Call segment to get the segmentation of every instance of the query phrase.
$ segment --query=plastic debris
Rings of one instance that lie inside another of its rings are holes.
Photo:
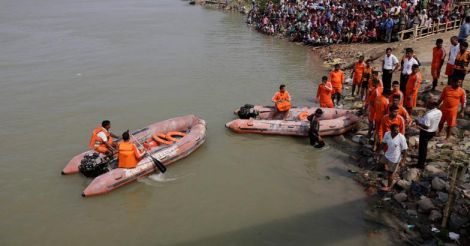
[[[451,240],[458,241],[460,237],[460,235],[456,233],[452,232],[449,232],[449,237]]]

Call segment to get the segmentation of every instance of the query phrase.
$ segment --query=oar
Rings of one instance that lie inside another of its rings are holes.
[[[158,160],[151,155],[140,143],[131,133],[130,135],[138,145],[142,148],[143,148],[144,152],[151,158],[154,164],[158,169],[161,173],[165,173],[166,171],[166,167]]]

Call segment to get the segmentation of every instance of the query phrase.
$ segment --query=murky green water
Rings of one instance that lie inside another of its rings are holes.
[[[3,0],[0,5],[0,136],[3,141],[0,150],[0,245],[316,245],[359,245],[375,243],[375,239],[367,238],[368,225],[362,220],[363,192],[350,178],[343,163],[348,161],[348,157],[332,147],[320,152],[308,146],[306,139],[233,134],[224,128],[224,123],[232,119],[232,110],[245,103],[268,104],[280,82],[286,82],[296,104],[311,105],[314,89],[313,80],[318,80],[325,72],[320,63],[301,46],[261,35],[248,29],[242,16],[205,9],[176,0]],[[161,182],[145,179],[104,196],[84,199],[79,195],[90,181],[81,175],[61,176],[60,171],[71,157],[85,150],[91,130],[103,119],[111,119],[115,133],[144,126],[153,122],[192,113],[202,116],[208,123],[207,143],[191,156],[169,167],[166,177],[175,181]]]

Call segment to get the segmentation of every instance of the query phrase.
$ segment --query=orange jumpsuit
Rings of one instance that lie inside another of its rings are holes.
[[[137,148],[134,143],[127,142],[123,141],[122,140],[119,144],[118,149],[118,167],[121,168],[135,168],[138,163],[142,156],[142,155]]]
[[[398,111],[398,115],[402,116],[402,117],[405,121],[408,124],[412,123],[412,120],[409,114],[405,108],[403,106],[399,105],[398,108],[399,108]]]
[[[321,83],[318,87],[317,93],[316,97],[320,104],[320,107],[333,108],[334,106],[331,96],[333,90],[332,85],[330,82],[326,82],[326,84]]]
[[[418,73],[412,74],[409,77],[406,85],[405,102],[405,106],[408,108],[412,108],[416,107],[417,98],[422,79],[421,73],[419,71]]]
[[[355,85],[361,85],[362,81],[362,79],[365,69],[365,63],[363,62],[357,61],[359,62],[356,62],[354,70],[353,83]]]
[[[395,90],[395,89],[390,92],[392,93],[389,98],[390,102],[393,102],[393,97],[396,95],[400,96],[399,106],[403,106],[404,100],[404,96],[402,92],[401,93],[400,89]]]
[[[342,70],[334,71],[334,70],[330,72],[329,76],[329,80],[331,83],[333,87],[333,91],[332,94],[333,94],[337,93],[342,94],[342,88],[344,80],[344,73]]]
[[[388,99],[384,96],[382,95],[380,95],[375,99],[374,104],[374,118],[375,124],[377,127],[380,126],[381,122],[382,119],[387,112],[388,110],[389,103]]]
[[[378,127],[378,131],[377,129],[379,139],[380,141],[381,142],[385,133],[388,131],[390,131],[391,125],[395,124],[399,126],[399,132],[403,134],[404,136],[405,132],[405,120],[399,115],[398,115],[393,119],[390,118],[389,113],[382,118],[380,127]]]
[[[369,111],[369,115],[368,117],[369,121],[374,121],[375,117],[374,118],[375,112],[374,103],[376,98],[381,95],[382,95],[383,90],[383,86],[378,85],[378,87],[377,88],[373,87],[370,92],[368,97],[366,100],[366,107],[367,107]]]
[[[431,74],[434,80],[435,80],[439,79],[440,75],[441,65],[442,65],[446,55],[444,48],[433,47],[433,54],[431,66]]]
[[[453,127],[457,125],[457,116],[460,103],[464,108],[466,104],[466,95],[465,90],[460,87],[454,89],[450,86],[446,86],[443,91],[441,95],[440,100],[442,100],[442,104],[440,108],[442,114],[441,123],[446,122],[449,127]]]

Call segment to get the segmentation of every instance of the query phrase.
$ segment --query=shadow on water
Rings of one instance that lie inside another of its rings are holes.
[[[347,220],[346,212],[352,207],[364,207],[364,199],[358,199],[353,201],[290,217],[277,219],[266,223],[247,227],[236,230],[175,244],[173,245],[359,245],[367,244],[363,238],[359,237],[364,234],[364,227],[354,227],[354,223]],[[366,228],[369,232],[383,229],[378,225],[364,222]],[[316,220],[319,223],[311,223]],[[383,242],[379,244],[384,246]]]

